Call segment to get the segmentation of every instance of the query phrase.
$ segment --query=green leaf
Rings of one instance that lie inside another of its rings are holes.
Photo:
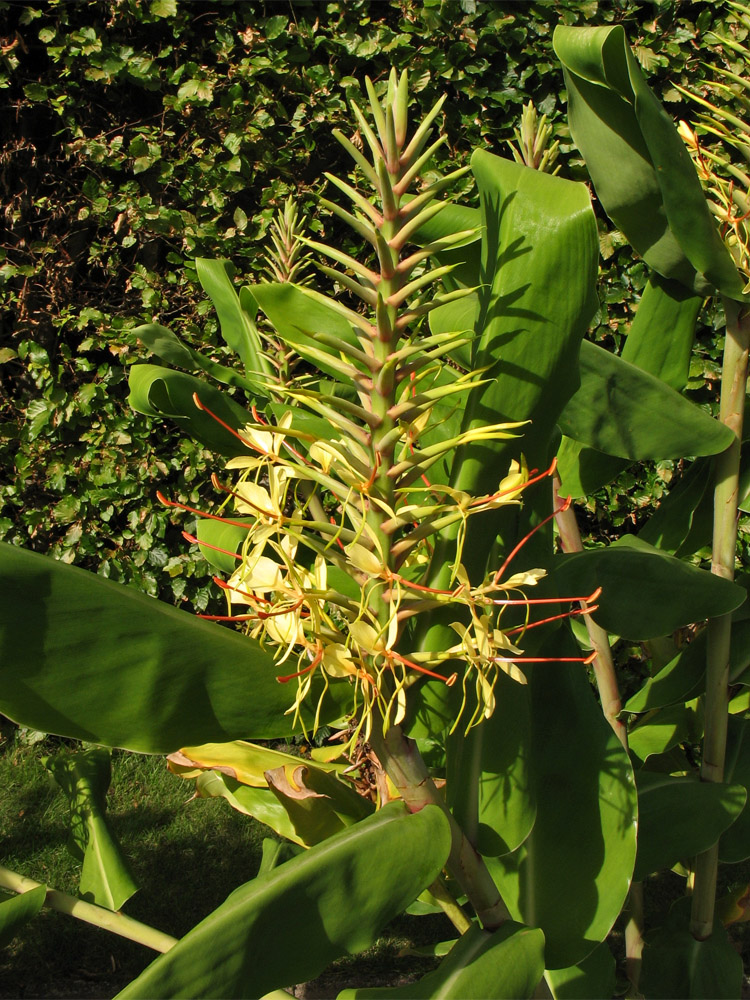
[[[0,903],[0,948],[4,948],[15,936],[22,926],[34,918],[41,910],[46,898],[47,889],[45,885],[40,885],[32,889]]]
[[[221,573],[230,574],[234,572],[239,562],[226,552],[237,553],[247,537],[249,530],[255,522],[252,518],[237,518],[234,524],[226,524],[221,521],[207,518],[198,518],[196,524],[196,535],[199,540],[200,551],[210,565]],[[247,528],[240,527],[238,523],[247,520]],[[218,551],[220,548],[227,551]]]
[[[725,781],[744,786],[750,801],[750,720],[729,716],[728,724],[727,747],[724,774]],[[747,801],[742,811],[733,824],[723,833],[719,845],[719,858],[724,863],[738,863],[750,857],[750,807]]]
[[[747,794],[743,785],[703,782],[687,777],[675,777],[640,770],[636,772],[636,783],[638,790],[638,849],[633,879],[641,882],[651,873],[671,868],[678,862],[691,858],[712,846],[737,818],[745,806]]]
[[[262,352],[262,345],[253,316],[244,306],[253,300],[252,293],[246,291],[242,301],[235,290],[231,279],[232,265],[227,261],[196,258],[196,267],[198,278],[204,290],[210,297],[218,314],[222,335],[225,341],[240,357],[245,368],[245,373],[249,378],[260,373],[266,376],[270,376],[270,367]]]
[[[355,791],[351,785],[339,779],[333,769],[281,752],[242,741],[184,748],[169,757],[170,769],[186,778],[191,778],[206,770],[218,771],[228,794],[218,785],[209,790],[210,795],[221,794],[231,802],[232,792],[236,801],[231,803],[241,811],[256,815],[252,810],[260,805],[267,812],[268,796],[238,796],[234,784],[227,785],[227,777],[257,789],[263,789],[280,803],[288,818],[280,829],[266,818],[261,819],[302,846],[311,846],[369,815],[375,807]],[[205,793],[206,783],[201,786],[201,794]],[[271,809],[271,814],[278,815],[276,810]]]
[[[289,22],[289,18],[286,14],[271,16],[265,23],[265,37],[269,40],[275,39],[285,31]]]
[[[284,714],[293,700],[293,692],[274,680],[278,670],[270,654],[248,637],[205,621],[91,573],[0,542],[0,580],[5,598],[0,609],[0,711],[16,722],[44,732],[150,753],[167,753],[186,745],[226,741],[244,737],[271,738],[292,733],[292,719]],[[343,714],[332,702],[325,714],[330,720]],[[348,696],[339,685],[330,685],[331,696]]]
[[[159,18],[174,17],[177,15],[177,0],[152,0],[149,9],[152,15]]]
[[[591,594],[598,586],[602,588],[594,618],[606,630],[621,637],[640,640],[666,635],[681,627],[711,617],[732,612],[746,599],[746,592],[736,584],[685,563],[631,535],[622,537],[610,546],[557,556],[552,566],[559,592],[568,596]]]
[[[630,460],[660,459],[715,454],[725,450],[732,442],[733,432],[702,409],[689,401],[658,379],[594,344],[585,340],[581,345],[581,385],[560,416],[559,424],[564,434],[596,450]]]
[[[193,395],[197,394],[202,404],[212,411],[218,419],[236,431],[253,420],[252,416],[228,396],[204,381],[187,374],[159,366],[140,364],[130,367],[128,404],[135,410],[150,416],[168,417],[192,438],[196,439],[209,448],[228,457],[247,454],[248,448],[212,416],[195,406]]]
[[[106,816],[106,798],[111,779],[110,751],[96,749],[44,758],[43,762],[67,797],[70,805],[71,825],[68,847],[71,854],[83,864],[78,894],[85,900],[112,910],[119,910],[138,888],[119,846],[107,823]]]
[[[681,284],[655,274],[650,275],[636,312],[635,318],[629,329],[622,352],[622,359],[655,376],[675,390],[681,390],[687,382],[697,319],[704,300],[703,295],[694,295]]]
[[[284,342],[292,347],[304,358],[310,361],[323,372],[337,379],[339,370],[339,351],[316,340],[316,333],[320,332],[335,337],[354,348],[358,348],[359,344],[350,323],[321,296],[313,296],[310,291],[290,283],[262,283],[253,287],[253,293],[259,307],[266,315]]]
[[[450,829],[441,810],[431,805],[411,816],[400,803],[395,803],[235,891],[227,900],[119,994],[118,998],[198,998],[209,997],[254,998],[273,990],[312,979],[339,955],[358,953],[372,944],[380,930],[436,878],[446,861],[450,847]]]
[[[553,43],[564,69],[568,101],[568,115],[573,139],[584,157],[597,194],[608,215],[650,267],[663,276],[677,280],[698,294],[709,294],[714,288],[733,298],[742,299],[743,282],[717,231],[689,154],[672,121],[645,82],[642,71],[627,44],[624,29],[620,26],[593,28],[556,27]]]
[[[706,503],[713,509],[713,494],[712,487],[714,480],[713,462],[709,459],[700,459],[692,463],[677,483],[663,500],[641,530],[638,537],[652,545],[670,552],[683,554],[682,547],[690,536],[692,531],[699,526],[701,506]]]
[[[529,837],[515,854],[486,860],[513,918],[541,928],[546,938],[545,960],[547,969],[566,968],[582,961],[606,937],[619,914],[628,891],[636,850],[636,794],[629,757],[605,720],[591,692],[584,669],[578,664],[538,664],[527,669],[532,697],[533,734],[532,775],[536,790],[537,818]],[[548,644],[547,655],[569,655],[565,635],[560,633]]]
[[[518,442],[494,442],[470,446],[456,458],[456,468],[461,470],[453,486],[480,494],[492,491],[511,458],[523,452],[534,465],[541,454],[546,460],[549,439],[561,410],[578,385],[577,348],[597,303],[594,289],[598,248],[595,222],[586,186],[536,171],[477,149],[471,159],[481,197],[483,230],[480,305],[472,358],[473,368],[489,367],[490,382],[471,393],[463,426],[486,423],[486,414],[491,412],[493,421],[532,420]]]
[[[266,825],[282,837],[301,847],[305,846],[303,840],[297,834],[286,809],[268,788],[257,788],[246,785],[227,775],[214,771],[205,771],[196,778],[196,795],[200,798],[208,798],[219,797],[224,798],[233,809]]]
[[[533,826],[536,815],[535,789],[529,772],[532,734],[529,689],[500,672],[495,689],[496,707],[492,716],[466,734],[460,729],[448,742],[448,766],[447,779],[448,803],[461,826],[471,822],[472,811],[477,809],[478,823],[475,845],[483,855],[496,856],[516,850],[527,837]]]
[[[182,343],[172,331],[158,324],[146,324],[136,328],[133,332],[153,354],[170,364],[192,371],[205,371],[222,383],[254,392],[265,396],[265,389],[259,381],[245,379],[238,373],[215,362]]]
[[[575,499],[589,495],[614,479],[626,468],[628,463],[615,456],[606,455],[570,438],[563,436],[557,455],[557,473],[561,481],[560,496],[570,496]]]
[[[742,959],[733,946],[721,921],[716,917],[711,936],[703,941],[697,941],[689,931],[691,898],[682,898],[673,905],[665,926],[647,934],[643,955],[642,969],[639,986],[645,996],[669,1000],[735,1000],[741,995],[743,975]]]
[[[690,293],[680,284],[653,274],[649,279],[628,332],[621,359],[656,377],[675,390],[682,389],[686,382],[697,317],[703,298]],[[628,465],[626,461],[564,437],[558,453],[558,474],[561,480],[561,493],[576,498],[590,494],[614,479]],[[611,422],[611,414],[607,413],[604,417]]]
[[[544,938],[541,932],[509,921],[491,935],[474,925],[459,939],[437,969],[415,982],[401,987],[389,988],[364,988],[348,989],[339,993],[337,1000],[417,1000],[464,1000],[471,997],[486,1000],[521,1000],[532,997],[544,971]]]
[[[363,819],[374,811],[372,803],[358,795],[351,786],[346,785],[333,774],[322,768],[300,765],[294,771],[290,779],[282,769],[267,772],[266,776],[271,790],[281,803],[288,814],[298,838],[306,846],[312,846],[326,839],[343,828]]]
[[[630,698],[623,709],[630,713],[643,713],[690,700],[703,692],[706,664],[707,632],[704,630],[652,677],[648,678],[643,687]]]
[[[54,403],[44,399],[37,398],[30,401],[25,411],[25,424],[26,430],[29,440],[33,440],[37,438],[41,432],[48,424],[56,408]]]
[[[683,704],[676,704],[657,710],[638,723],[629,733],[629,748],[636,757],[645,762],[649,757],[663,754],[691,738],[697,740],[702,734],[702,727],[698,714],[693,707]]]
[[[555,1000],[599,1000],[616,995],[616,970],[614,957],[607,943],[602,941],[580,964],[565,969],[549,970],[544,974]]]

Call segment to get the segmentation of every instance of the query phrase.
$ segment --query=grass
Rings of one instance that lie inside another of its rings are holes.
[[[266,828],[231,810],[222,800],[189,800],[192,786],[168,772],[163,759],[116,751],[113,755],[113,778],[108,801],[108,819],[141,888],[122,908],[129,915],[179,938],[220,904],[233,889],[257,874]],[[156,956],[148,949],[47,909],[28,925],[0,957],[0,996],[111,996],[133,978]],[[49,740],[31,747],[9,744],[0,755],[0,838],[4,866],[68,893],[76,894],[80,866],[67,851],[68,801],[42,766],[40,757],[61,750],[60,741]]]

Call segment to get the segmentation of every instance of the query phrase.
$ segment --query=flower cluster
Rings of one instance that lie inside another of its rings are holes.
[[[398,79],[393,72],[382,104],[367,80],[374,130],[356,105],[353,112],[372,157],[369,161],[353,142],[336,133],[375,195],[368,197],[344,180],[328,179],[353,202],[353,212],[323,202],[368,241],[376,261],[365,263],[321,243],[293,235],[340,266],[320,268],[363,304],[359,311],[306,287],[294,286],[302,301],[334,318],[335,334],[324,327],[310,331],[305,355],[337,383],[334,392],[309,372],[286,380],[268,378],[267,393],[274,404],[239,431],[224,425],[242,442],[245,453],[227,463],[236,479],[215,485],[226,494],[221,510],[210,516],[247,529],[230,576],[217,581],[227,594],[228,615],[211,617],[242,622],[249,634],[276,649],[282,683],[297,681],[292,713],[316,690],[320,700],[331,682],[351,684],[354,735],[367,734],[376,714],[386,727],[404,719],[409,686],[426,676],[451,686],[460,681],[464,696],[457,716],[468,728],[493,713],[495,681],[501,669],[522,683],[520,642],[535,603],[573,604],[578,598],[529,599],[524,592],[542,579],[542,570],[506,575],[515,551],[480,583],[470,581],[462,561],[467,519],[504,505],[520,503],[523,491],[552,472],[533,473],[516,461],[491,494],[475,496],[451,486],[451,466],[456,453],[469,444],[517,437],[520,423],[464,425],[465,397],[484,382],[485,371],[465,371],[451,356],[471,343],[474,331],[431,332],[422,321],[432,310],[475,291],[465,288],[434,289],[453,269],[438,256],[476,233],[463,231],[433,238],[422,234],[447,203],[436,198],[463,170],[418,188],[421,172],[442,139],[428,145],[430,127],[443,102],[438,103],[409,139],[407,74]],[[425,650],[415,639],[419,622],[436,613],[449,622],[456,640],[439,651]],[[436,585],[436,543],[451,540],[450,572]],[[503,630],[500,616],[507,607],[525,608],[526,621]]]

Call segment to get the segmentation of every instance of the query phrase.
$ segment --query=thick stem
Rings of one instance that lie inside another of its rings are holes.
[[[584,620],[592,647],[597,655],[592,663],[604,715],[626,751],[628,747],[626,726],[618,719],[622,706],[615,668],[607,632],[592,619],[590,615],[584,614]],[[553,496],[556,512],[555,519],[563,552],[575,552],[584,550],[579,528],[572,505],[563,509],[560,494],[560,479],[555,475],[553,479]],[[586,607],[582,601],[581,606]]]
[[[44,905],[160,952],[167,952],[177,943],[177,939],[165,933],[122,914],[81,900],[60,891],[48,889]],[[41,883],[0,866],[0,886],[20,894],[37,888]]]
[[[734,432],[735,440],[716,460],[712,564],[712,573],[729,580],[734,578],[737,537],[739,470],[744,407],[747,388],[748,354],[750,347],[750,314],[741,315],[739,303],[725,299],[726,335],[722,371],[720,420]],[[705,728],[701,780],[715,782],[723,781],[728,719],[728,700],[731,614],[709,620],[705,708]],[[718,859],[718,843],[696,858],[691,924],[691,932],[696,939],[704,940],[710,936],[713,929]]]
[[[429,888],[430,892],[448,918],[461,935],[471,928],[472,921],[454,898],[442,881],[442,876],[439,876]]]
[[[626,752],[628,752],[627,726],[619,719],[622,705],[614,662],[607,632],[586,613],[584,620],[592,647],[596,654],[593,667],[603,713]],[[625,932],[626,956],[626,971],[634,996],[640,995],[638,990],[644,940],[643,884],[635,881],[631,886],[629,896],[629,917]],[[583,551],[583,544],[573,506],[563,507],[560,492],[560,479],[556,474],[553,478],[553,502],[557,511],[555,518],[563,552]]]
[[[632,998],[637,998],[642,996],[639,990],[639,983],[642,964],[642,954],[644,946],[644,898],[642,882],[634,882],[630,889],[628,905],[628,921],[625,928],[626,962],[626,974],[632,988],[628,995]]]
[[[436,805],[444,812],[451,828],[452,844],[447,866],[449,872],[469,898],[483,927],[487,930],[493,930],[509,919],[510,915],[483,860],[465,836],[435,786],[414,741],[404,736],[399,726],[392,726],[384,736],[380,735],[379,727],[374,725],[371,740],[378,757],[411,812],[417,812],[430,803]]]

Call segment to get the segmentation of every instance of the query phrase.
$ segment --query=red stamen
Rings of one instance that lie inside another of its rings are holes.
[[[498,584],[508,566],[514,557],[533,535],[558,514],[568,509],[572,502],[572,498],[568,497],[563,504],[531,529],[511,551],[494,577],[494,584]]]
[[[295,604],[287,608],[280,609],[265,612],[261,611],[257,611],[257,617],[262,620],[294,612],[299,609],[304,602],[304,598],[300,598]]]
[[[601,591],[600,587],[596,593],[588,598],[574,597],[527,598],[519,599],[486,599],[484,603],[488,603],[498,606],[524,606],[559,603],[574,603],[587,602],[595,599]]]
[[[242,561],[243,557],[242,555],[230,551],[201,540],[185,531],[183,531],[182,535],[186,540],[192,544],[196,544],[227,555],[238,560]]]
[[[387,652],[388,657],[395,659],[402,663],[406,666],[423,674],[432,677],[441,681],[450,687],[455,683],[457,676],[455,672],[448,677],[437,673],[426,668],[391,650]]]
[[[531,470],[531,474],[533,478],[528,479],[519,487],[510,487],[504,490],[499,491],[486,499],[478,498],[468,505],[473,506],[491,502],[509,493],[514,493],[519,490],[523,490],[549,476],[555,472],[557,461],[556,456],[547,470],[536,475],[537,469]]]
[[[221,589],[237,593],[253,602],[272,606],[273,602],[241,589],[230,585],[219,577],[215,576],[213,578],[213,582],[221,588]]]
[[[284,684],[309,672],[317,667],[322,660],[323,656],[323,649],[320,647],[315,657],[308,666],[297,672],[289,675],[276,677],[277,682]]]
[[[592,662],[598,654],[593,653],[586,657],[528,657],[494,657],[490,658],[489,662],[498,663],[508,662],[509,663],[564,663],[572,662],[588,664]]]
[[[555,621],[591,613],[599,609],[597,604],[591,607],[573,609],[547,618],[523,625],[517,626],[504,631],[507,636],[518,632],[524,632],[529,629]]]
[[[254,619],[258,616],[253,614],[235,615],[237,616],[227,615],[196,614],[196,617],[207,620],[218,621],[244,621]]]
[[[336,543],[338,544],[342,551],[345,551],[345,548],[339,537],[336,537]],[[329,514],[329,520],[332,525],[336,525],[337,522],[333,516]]]
[[[234,429],[214,413],[201,402],[196,391],[192,397],[195,406],[200,410],[206,413],[220,425],[247,447],[257,451],[261,450],[244,438]]]
[[[161,491],[157,491],[156,496],[160,503],[167,507],[175,507],[205,518],[219,521],[225,524],[240,527],[249,530],[249,526],[240,522],[231,520],[226,518],[196,509],[177,501],[171,500],[165,497]]]

